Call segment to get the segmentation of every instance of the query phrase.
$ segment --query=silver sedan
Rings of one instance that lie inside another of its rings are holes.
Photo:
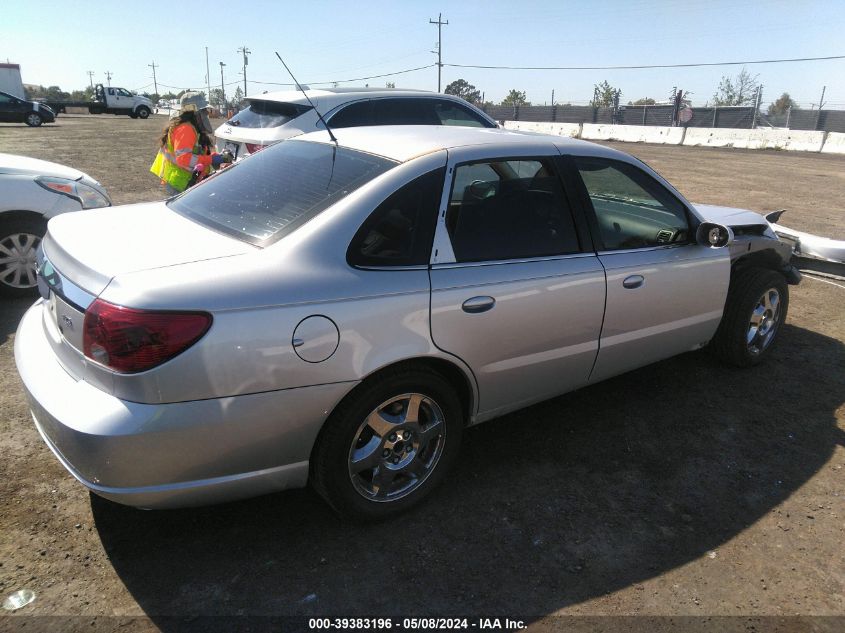
[[[770,352],[788,310],[788,285],[800,279],[766,220],[753,212],[691,204],[649,167],[624,153],[579,141],[502,130],[411,126],[337,130],[338,143],[321,131],[273,146],[168,201],[88,211],[52,219],[39,263],[40,300],[24,315],[15,342],[15,356],[38,431],[67,470],[91,491],[118,502],[148,508],[205,504],[311,484],[338,512],[362,518],[381,518],[407,508],[431,492],[455,460],[464,427],[706,344],[727,362],[754,365]]]

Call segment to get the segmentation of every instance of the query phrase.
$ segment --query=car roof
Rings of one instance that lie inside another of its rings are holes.
[[[245,98],[249,101],[275,101],[284,103],[309,104],[305,94],[319,107],[327,110],[338,105],[361,98],[392,97],[443,98],[442,99],[464,101],[459,98],[449,95],[429,91],[412,89],[358,88],[334,88],[332,89],[309,89],[304,92],[297,90],[288,90],[268,92],[261,94],[251,94]]]
[[[494,128],[478,128],[474,127],[410,125],[406,126],[382,126],[341,128],[332,130],[340,146],[382,156],[400,162],[441,150],[480,145],[499,146],[491,149],[503,155],[520,148],[530,149],[544,143],[553,144],[563,149],[573,149],[573,153],[619,159],[630,161],[630,156],[614,149],[567,137]],[[332,142],[327,132],[319,131],[302,135],[285,142],[306,141],[325,143]]]

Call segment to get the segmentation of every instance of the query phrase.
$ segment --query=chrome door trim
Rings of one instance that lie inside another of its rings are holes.
[[[432,264],[431,268],[439,270],[454,268],[465,268],[513,264],[517,264],[575,259],[590,257],[596,257],[596,253],[589,252],[579,253],[531,258],[526,258],[503,260],[491,260],[467,262],[454,262],[448,263]]]

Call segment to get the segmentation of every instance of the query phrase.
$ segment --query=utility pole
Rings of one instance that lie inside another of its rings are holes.
[[[89,77],[89,83],[91,88],[93,89],[93,75],[95,74],[94,71],[90,71],[90,69],[87,73]]]
[[[756,127],[757,118],[761,100],[762,98],[762,89],[763,87],[761,83],[757,88],[757,93],[755,96],[754,105],[754,109],[752,115],[752,124],[751,129],[755,129]]]
[[[223,109],[226,107],[225,89],[223,69],[226,64],[220,60],[219,64],[220,66],[221,82],[222,104]]]
[[[441,86],[442,58],[442,26],[450,24],[447,19],[446,23],[442,21],[442,13],[440,13],[436,22],[430,19],[429,22],[438,26],[438,37],[437,50],[438,60],[437,64],[438,68],[438,92],[441,92]]]
[[[248,55],[252,52],[245,46],[244,46],[236,50],[243,54],[243,65],[244,87],[244,98],[247,94],[247,76],[246,67],[248,64]]]
[[[154,91],[156,95],[158,95],[157,82],[155,70],[158,65],[153,60],[153,64],[147,65],[152,68],[153,73],[154,85]]]
[[[206,75],[207,85],[207,90],[206,97],[210,104],[211,97],[210,90],[211,92],[210,83],[210,72],[208,50],[208,46],[205,47],[206,61],[207,71]]]
[[[819,107],[817,112],[816,121],[814,127],[817,131],[820,118],[821,111],[824,105],[824,95],[826,90],[826,86],[823,87],[819,103]]]
[[[110,85],[110,80],[112,76],[113,73],[110,71],[105,71],[104,75],[105,74],[107,78],[107,83],[109,87]]]
[[[555,91],[556,90],[552,89],[551,98],[551,106],[554,107],[555,105]]]

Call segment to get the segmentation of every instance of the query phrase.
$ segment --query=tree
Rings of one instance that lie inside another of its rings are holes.
[[[448,84],[444,90],[445,94],[453,95],[462,98],[470,103],[477,104],[481,99],[481,93],[475,86],[462,79],[458,79]]]
[[[526,93],[513,89],[511,89],[506,97],[502,101],[500,105],[504,106],[509,105],[516,107],[523,105],[531,105],[526,98]]]
[[[244,93],[240,86],[237,86],[233,96],[232,100],[234,104],[240,104],[244,97]]]
[[[226,104],[223,99],[223,91],[219,88],[212,88],[210,92],[210,96],[209,103],[212,105],[222,109],[226,109]]]
[[[788,93],[784,92],[777,100],[769,105],[768,112],[769,115],[780,115],[785,114],[790,109],[797,109],[797,104],[793,101]]]
[[[622,91],[611,86],[607,80],[605,80],[600,84],[594,85],[594,95],[591,104],[594,107],[613,107],[621,96]]]
[[[744,67],[741,72],[733,79],[727,76],[723,76],[716,92],[713,96],[713,104],[716,106],[731,106],[754,105],[758,89],[760,85],[757,79],[759,75],[751,75]]]
[[[641,98],[633,102],[628,101],[628,105],[641,106],[651,105],[655,105],[656,103],[655,99],[651,98]]]

